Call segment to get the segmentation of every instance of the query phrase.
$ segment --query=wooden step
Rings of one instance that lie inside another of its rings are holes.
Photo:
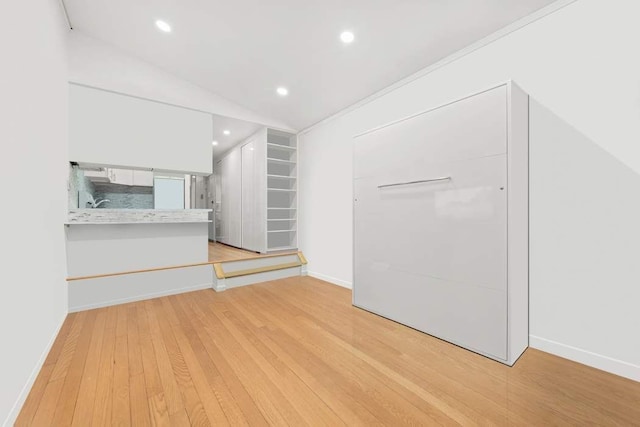
[[[292,262],[290,263],[279,264],[272,266],[262,267],[231,272],[225,274],[225,278],[229,278],[253,274],[290,268],[299,267],[303,264],[299,262]]]
[[[263,282],[280,278],[302,275],[306,275],[306,267],[307,261],[301,252],[281,254],[267,258],[260,258],[230,261],[214,263],[213,268],[215,273],[214,284],[214,290],[221,291],[230,288]]]

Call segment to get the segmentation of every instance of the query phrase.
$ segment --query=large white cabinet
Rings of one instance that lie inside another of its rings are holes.
[[[356,137],[354,143],[354,305],[384,316],[512,366],[528,345],[528,96],[512,82],[508,83],[376,129]]]
[[[264,128],[235,147],[217,163],[215,174],[220,192],[216,197],[216,220],[217,240],[223,243],[249,250],[262,253],[297,249],[297,151],[295,135],[271,129]]]

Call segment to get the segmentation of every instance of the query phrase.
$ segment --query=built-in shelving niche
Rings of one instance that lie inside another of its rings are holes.
[[[271,252],[286,250],[292,250],[297,248],[297,143],[295,135],[269,129],[267,133],[267,249]]]

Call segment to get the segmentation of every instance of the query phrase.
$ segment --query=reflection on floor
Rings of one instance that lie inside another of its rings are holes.
[[[260,257],[261,254],[254,252],[241,249],[219,243],[209,242],[208,253],[210,262],[221,262],[239,260]]]

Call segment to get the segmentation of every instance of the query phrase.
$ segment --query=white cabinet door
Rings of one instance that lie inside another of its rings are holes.
[[[102,170],[84,170],[83,173],[85,177],[92,181],[102,182],[107,181],[108,181],[108,172],[107,168]]]
[[[241,198],[241,150],[235,149],[220,161],[221,169],[220,173],[221,183],[220,207],[221,213],[221,228],[222,234],[219,238],[221,242],[237,247],[241,247],[242,243],[242,238],[241,215],[242,215]]]
[[[123,169],[109,168],[109,174],[110,182],[114,184],[127,185],[133,185],[133,171],[128,169]]]
[[[266,224],[266,202],[267,192],[266,187],[267,183],[266,174],[266,132],[260,132],[247,140],[249,141],[241,147],[242,167],[242,247],[249,250],[263,253],[267,251]]]
[[[256,145],[255,140],[251,140],[241,147],[242,169],[242,188],[241,192],[242,202],[242,248],[257,252],[261,249],[259,244],[258,213],[256,204],[257,188],[256,183],[257,179],[256,174],[256,153],[255,149]]]
[[[424,171],[426,177],[450,176],[452,180],[428,182],[411,185],[378,188],[379,185],[403,181],[373,176],[356,180],[354,188],[355,204],[355,266],[354,303],[359,306],[449,341],[506,360],[507,307],[506,278],[506,191],[502,190],[506,182],[506,155],[485,158],[429,165]]]
[[[354,304],[361,307],[462,346],[503,360],[507,359],[507,240],[506,91],[502,87],[438,109],[357,138],[355,144],[354,216]]]
[[[422,178],[424,165],[441,162],[479,158],[506,153],[507,130],[506,87],[500,87],[394,124],[356,138],[354,156],[354,178],[377,174],[392,173],[409,180]]]
[[[224,185],[223,183],[224,159],[217,161],[214,169],[215,181],[216,185],[215,194],[214,215],[215,237],[217,242],[228,244],[228,223],[226,220],[226,214],[223,208],[222,199]]]
[[[154,182],[154,176],[152,171],[148,171],[133,170],[133,185],[138,186],[145,186],[152,187]]]

